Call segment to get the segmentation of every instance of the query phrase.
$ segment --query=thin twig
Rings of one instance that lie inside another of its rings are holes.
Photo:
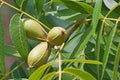
[[[37,19],[25,12],[20,9],[19,9],[12,5],[2,0],[0,0],[2,3],[12,8],[12,9],[16,9],[15,10],[22,13],[30,18],[34,20],[40,24],[45,28],[48,30],[49,30],[51,29]]]

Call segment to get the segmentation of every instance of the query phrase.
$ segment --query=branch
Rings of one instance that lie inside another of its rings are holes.
[[[75,26],[68,32],[68,39],[74,31],[83,23],[85,19],[83,19],[85,18],[81,19],[77,21],[76,22]]]

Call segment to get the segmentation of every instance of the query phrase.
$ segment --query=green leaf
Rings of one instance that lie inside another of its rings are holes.
[[[61,60],[64,62],[76,62],[83,63],[92,64],[96,64],[101,65],[102,63],[98,61],[94,60],[82,60],[74,59],[70,59],[68,60]]]
[[[21,57],[19,53],[14,46],[7,45],[3,46],[6,47],[4,49],[5,55],[10,56],[12,56]]]
[[[52,72],[50,73],[49,73],[42,78],[42,80],[52,80],[52,76],[53,77],[58,73],[56,72]]]
[[[41,12],[43,8],[43,6],[46,0],[35,0],[35,8],[38,19],[39,17]]]
[[[99,58],[100,54],[100,48],[102,41],[102,36],[103,26],[100,26],[97,36],[95,48],[95,52],[96,58],[99,62],[100,58],[100,56]],[[97,65],[97,75],[99,79],[99,67],[101,66]]]
[[[88,14],[92,14],[93,12],[93,8],[89,5],[83,2],[74,1],[70,0],[72,1],[68,0],[59,0],[62,1],[64,4],[65,5],[69,8],[81,13]]]
[[[120,56],[120,43],[119,43],[117,52],[115,57],[114,66],[114,71],[113,80],[117,80],[118,74],[117,76],[119,66]]]
[[[93,14],[92,24],[94,28],[96,27],[98,23],[99,17],[97,17],[101,15],[100,12],[101,12],[102,0],[98,0],[96,3]],[[103,26],[101,26],[100,29],[101,30],[97,32],[100,34],[98,34],[96,43],[95,48],[96,59],[99,61],[100,47],[102,35]],[[97,67],[97,74],[99,78],[99,64]],[[94,30],[95,30],[96,29],[94,29]]]
[[[110,51],[112,43],[116,30],[118,22],[118,20],[115,25],[112,29],[108,37],[107,36],[106,45],[105,51],[103,57],[103,66],[102,71],[101,80],[102,80],[105,72],[105,70],[109,56]]]
[[[32,74],[29,78],[29,80],[39,80],[43,77],[42,76],[47,68],[53,64],[53,62],[49,62],[51,63],[48,63],[44,65],[43,65],[37,69],[37,70],[32,73]]]
[[[20,54],[22,58],[26,61],[27,61],[28,49],[27,39],[25,33],[22,22],[21,21],[21,15],[19,14],[15,14],[12,18],[10,22],[10,35],[13,43]]]
[[[2,20],[2,16],[0,12],[0,76],[5,73],[5,64],[4,57],[5,59],[4,48],[4,26]]]
[[[63,73],[67,73],[73,75],[78,78],[84,80],[96,80],[92,75],[85,71],[80,70],[80,69],[69,68],[65,68],[63,71]]]

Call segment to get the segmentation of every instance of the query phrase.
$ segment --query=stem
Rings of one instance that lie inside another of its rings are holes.
[[[16,10],[17,11],[22,13],[30,18],[34,20],[40,24],[45,28],[48,30],[49,30],[51,29],[44,24],[32,16],[25,12],[20,9],[19,9],[8,3],[2,0],[0,0],[2,3]]]
[[[116,21],[120,21],[120,19],[109,18],[105,18],[105,20],[109,20]]]
[[[58,57],[59,58],[58,63],[59,61],[59,70],[58,71],[60,74],[59,76],[61,76],[59,77],[60,79],[61,80],[61,79],[62,75],[60,75],[62,74],[61,63],[61,57],[60,52],[63,48],[65,44],[64,43],[60,46],[56,46],[58,47],[58,51],[57,51],[55,56],[52,61],[55,62],[56,58]],[[49,69],[48,67],[45,73],[46,74],[47,74],[51,67],[50,65]]]
[[[61,55],[60,51],[63,49],[64,45],[64,43],[63,43],[58,50],[57,54],[58,52],[58,56],[59,68],[59,80],[63,79],[62,78],[62,74],[61,61]]]
[[[63,79],[62,78],[62,76],[61,73],[62,75],[61,68],[61,55],[59,51],[58,57],[59,67],[59,80]]]

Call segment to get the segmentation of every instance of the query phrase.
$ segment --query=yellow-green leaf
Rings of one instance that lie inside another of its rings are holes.
[[[91,74],[85,71],[79,70],[81,69],[69,68],[65,68],[63,71],[63,73],[67,73],[68,74],[73,75],[81,80],[96,80]]]

